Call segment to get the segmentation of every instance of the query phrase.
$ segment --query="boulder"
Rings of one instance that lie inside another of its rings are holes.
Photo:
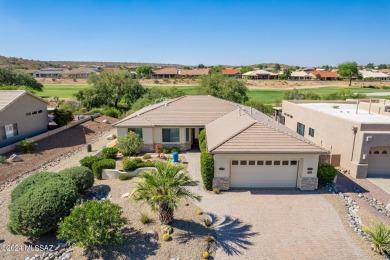
[[[172,234],[173,232],[173,228],[171,226],[167,225],[161,225],[160,227],[160,231],[161,230],[163,234]]]
[[[18,155],[14,154],[12,154],[9,158],[10,161],[13,162],[19,162],[23,161]]]
[[[114,140],[115,138],[116,137],[112,134],[110,135],[109,135],[105,138],[108,140]]]
[[[106,119],[102,120],[102,123],[109,124],[109,121]]]
[[[390,211],[390,204],[389,202],[386,206],[386,210],[389,211]]]
[[[121,198],[126,198],[131,194],[129,193],[126,193],[122,194]]]

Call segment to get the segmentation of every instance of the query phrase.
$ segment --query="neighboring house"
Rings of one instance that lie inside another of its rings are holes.
[[[6,146],[27,138],[40,134],[48,130],[48,117],[47,108],[48,102],[24,90],[0,90],[0,147]]]
[[[304,71],[295,71],[293,72],[292,72],[289,78],[291,80],[313,80],[317,78],[312,74]]]
[[[63,76],[64,78],[81,79],[88,79],[93,73],[97,73],[95,69],[87,68],[79,67],[81,68],[77,68],[67,69],[63,71]]]
[[[274,73],[264,70],[263,70],[259,69],[261,70],[250,71],[243,74],[242,73],[242,78],[247,79],[277,79],[278,77],[278,73]]]
[[[230,77],[234,77],[236,78],[240,77],[241,74],[240,69],[226,68],[221,71],[223,75]]]
[[[35,69],[26,69],[28,70],[22,69],[15,69],[16,72],[27,74],[33,75],[37,70]]]
[[[163,78],[176,78],[174,77],[178,76],[178,69],[174,68],[164,68],[162,69],[156,70],[152,72],[152,78],[158,79]]]
[[[214,186],[223,189],[246,187],[297,187],[303,190],[312,190],[317,188],[318,182],[316,175],[319,155],[327,152],[306,139],[253,108],[210,96],[186,96],[145,107],[113,125],[117,128],[117,134],[120,138],[130,131],[137,132],[144,142],[143,151],[153,151],[154,145],[159,144],[168,147],[179,147],[183,152],[197,146],[199,131],[205,128],[208,152],[214,155]]]
[[[63,76],[64,69],[62,68],[45,68],[34,72],[33,75],[34,77],[43,78],[62,78]]]
[[[390,80],[390,75],[382,72],[370,70],[359,70],[359,74],[363,79],[364,80],[378,80],[382,81],[386,80]]]
[[[317,78],[317,79],[322,80],[337,80],[341,77],[339,75],[334,72],[330,71],[325,71],[316,70],[309,72]]]
[[[206,69],[192,69],[194,70],[184,69],[178,70],[178,74],[183,77],[191,78],[198,77],[204,75],[208,75],[210,69],[208,68],[204,68]]]
[[[364,178],[372,176],[380,175],[386,178],[390,177],[390,101],[382,100],[376,100],[371,102],[368,100],[359,101],[283,101],[282,109],[286,126],[302,135],[311,141],[330,151],[334,158],[339,158],[339,162],[333,163],[349,171],[351,175],[357,178]]]
[[[390,75],[390,69],[380,69],[379,72],[389,75]]]

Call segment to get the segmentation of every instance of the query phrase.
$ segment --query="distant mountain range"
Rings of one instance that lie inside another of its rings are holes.
[[[6,57],[0,55],[0,67],[10,67],[16,69],[39,69],[49,67],[77,67],[81,66],[94,67],[99,67],[114,68],[120,66],[134,66],[147,65],[158,68],[172,67],[176,68],[191,67],[196,67],[197,65],[170,64],[166,63],[151,63],[129,62],[109,62],[87,61],[47,61],[33,60],[14,57]],[[276,63],[262,63],[261,65],[269,67],[273,67]],[[238,66],[226,65],[221,66],[228,67],[236,67]],[[285,67],[288,65],[280,64],[281,67]],[[257,64],[250,66],[256,66]]]

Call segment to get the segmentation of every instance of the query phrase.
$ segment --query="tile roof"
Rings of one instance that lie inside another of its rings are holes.
[[[257,110],[246,107],[245,110],[239,108],[212,122],[206,125],[207,148],[208,152],[215,153],[305,153],[325,153],[327,152],[305,138],[299,135],[283,125],[279,124],[275,121]]]
[[[208,68],[204,68],[206,69],[197,69],[189,70],[185,69],[179,70],[179,74],[181,75],[188,76],[193,76],[208,75],[210,69]]]
[[[290,76],[291,77],[307,77],[314,78],[316,77],[312,74],[308,73],[304,71],[293,71]]]
[[[222,72],[222,74],[227,75],[235,75],[240,74],[240,70],[238,69],[234,69],[228,68],[230,69],[224,69],[220,72]]]
[[[158,75],[174,75],[178,74],[178,70],[175,68],[164,68],[157,70],[153,71],[153,74]]]
[[[363,75],[364,77],[375,78],[389,78],[390,76],[390,75],[386,74],[382,72],[378,72],[369,70],[359,70],[359,74]]]
[[[319,76],[324,78],[328,77],[333,78],[339,78],[340,76],[334,72],[328,71],[321,71],[315,70],[310,72],[311,73],[315,76],[319,75]]]
[[[114,126],[121,127],[137,126],[139,127],[162,126],[204,126],[208,123],[228,113],[237,108],[237,105],[231,102],[227,101],[211,96],[184,96],[175,99],[148,106],[136,112],[114,124]]]
[[[4,111],[5,109],[16,101],[20,98],[25,95],[29,95],[43,102],[48,104],[49,103],[45,100],[37,96],[36,96],[29,92],[24,90],[0,90],[0,112]]]

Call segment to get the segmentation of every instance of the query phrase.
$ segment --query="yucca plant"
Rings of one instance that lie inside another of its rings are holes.
[[[170,163],[162,163],[160,162],[155,164],[156,171],[150,172],[143,172],[139,175],[140,179],[135,185],[135,190],[131,193],[135,201],[145,201],[150,207],[152,211],[158,211],[159,219],[162,224],[167,224],[171,223],[174,217],[174,211],[179,205],[181,198],[200,201],[201,197],[193,193],[186,188],[186,186],[195,185],[199,182],[191,180],[190,176],[181,167],[175,166]]]
[[[369,227],[365,227],[364,226],[363,231],[369,235],[372,242],[374,246],[374,250],[379,253],[382,254],[386,253],[390,251],[390,230],[385,224],[381,223],[377,223]]]

